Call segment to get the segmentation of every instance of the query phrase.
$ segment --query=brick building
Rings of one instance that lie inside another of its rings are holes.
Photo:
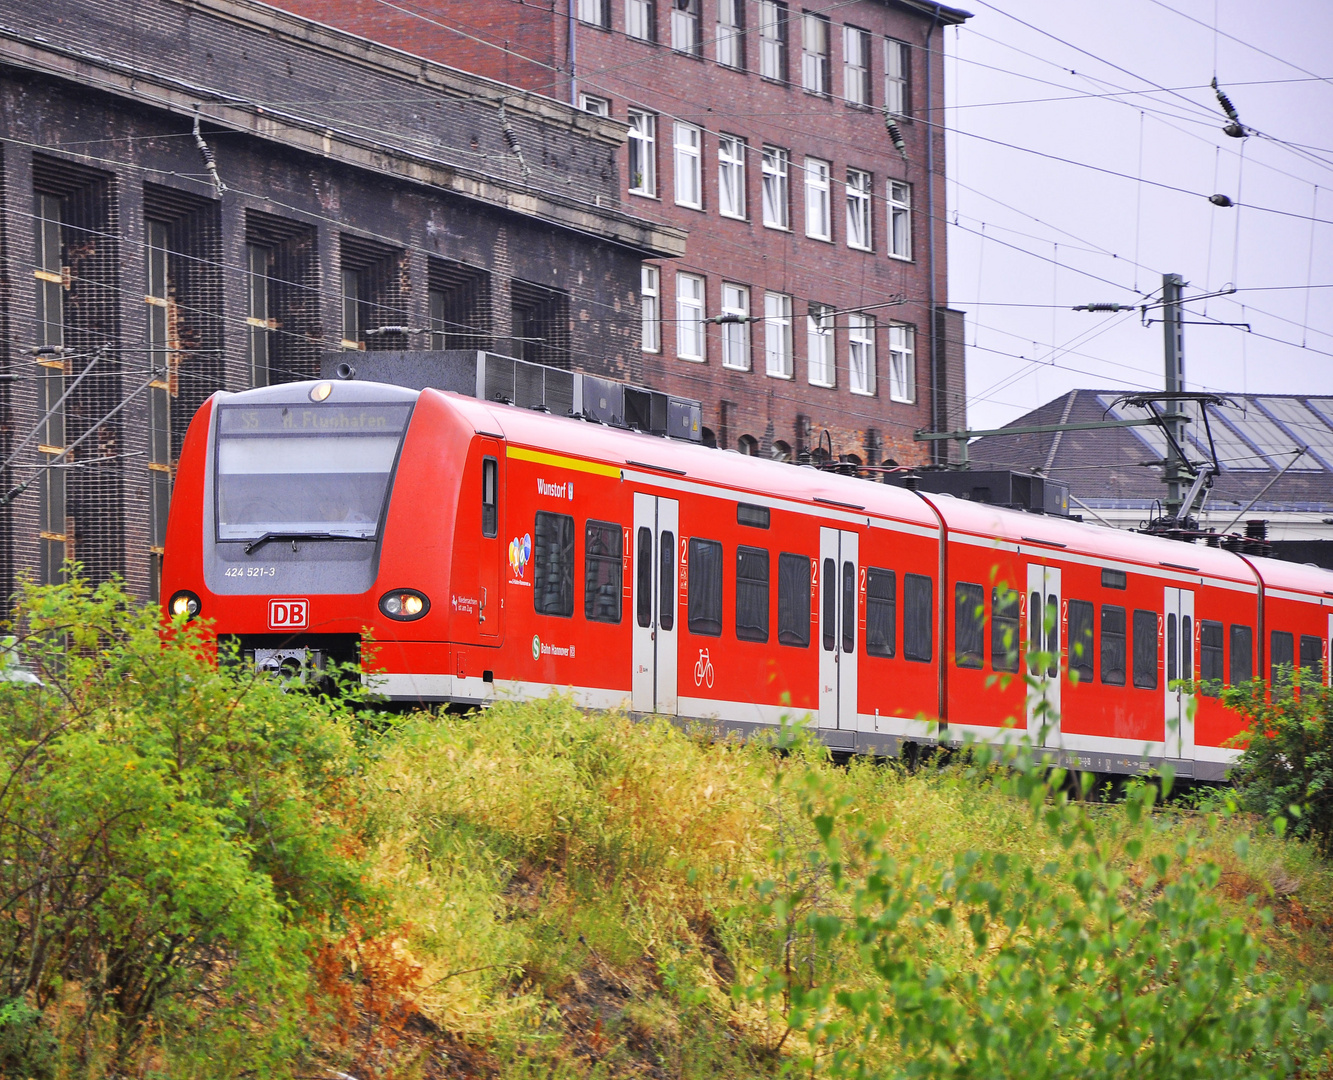
[[[871,465],[882,458],[921,464],[931,452],[912,438],[915,428],[954,429],[966,426],[961,314],[948,308],[945,240],[943,27],[967,19],[966,13],[922,0],[857,0],[804,6],[771,0],[443,0],[277,0],[283,6],[377,41],[547,94],[630,125],[621,175],[627,209],[689,232],[688,253],[672,263],[648,262],[643,269],[645,379],[654,387],[702,400],[708,433],[726,448],[782,455],[816,447],[826,428],[834,451]]]
[[[0,585],[6,597],[22,571],[53,581],[65,557],[79,558],[96,580],[117,572],[145,599],[155,592],[175,457],[194,409],[213,391],[318,376],[320,355],[330,349],[469,348],[516,352],[621,378],[641,378],[637,309],[641,260],[681,254],[684,234],[623,212],[617,168],[625,127],[536,95],[397,52],[246,0],[140,0],[135,5],[49,0],[8,10],[0,36],[0,489]]]

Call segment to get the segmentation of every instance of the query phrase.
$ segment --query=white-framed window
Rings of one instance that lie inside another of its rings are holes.
[[[907,116],[910,108],[909,85],[910,63],[910,51],[907,43],[887,37],[885,44],[884,108],[890,115]]]
[[[765,336],[765,369],[767,375],[780,378],[791,378],[793,371],[793,358],[791,318],[791,296],[766,291],[764,324]]]
[[[827,241],[832,240],[831,227],[830,173],[831,163],[808,156],[805,160],[805,223],[807,236]]]
[[[609,0],[578,0],[577,7],[577,14],[579,21],[604,28],[609,28],[610,24],[609,15]]]
[[[680,122],[674,122],[674,188],[676,204],[702,210],[702,190],[701,157],[702,131],[700,127]]]
[[[873,316],[862,313],[849,313],[848,353],[849,387],[852,393],[870,395],[875,394],[875,321]]]
[[[802,84],[805,91],[823,96],[829,96],[830,23],[826,16],[804,13],[802,20]]]
[[[776,0],[759,0],[760,74],[764,78],[783,82],[787,81],[787,5]]]
[[[846,213],[847,247],[871,251],[873,243],[872,212],[873,175],[867,171],[849,168],[847,172],[846,191]]]
[[[895,402],[914,403],[916,399],[915,386],[914,328],[908,325],[892,323],[888,327],[889,345],[889,356],[890,398]]]
[[[746,143],[740,137],[722,134],[718,138],[718,208],[721,216],[744,219],[746,215],[746,194],[745,175]]]
[[[911,212],[911,186],[905,182],[889,180],[888,187],[889,231],[888,236],[890,257],[907,260],[912,259]]]
[[[676,277],[677,357],[684,360],[704,361],[706,353],[704,317],[705,305],[705,279],[699,275],[677,272]]]
[[[808,382],[812,385],[827,387],[835,386],[834,336],[833,331],[834,323],[833,308],[828,305],[811,301],[808,305],[807,329]]]
[[[629,192],[653,197],[656,193],[656,114],[634,110],[628,110],[629,133],[628,150]]]
[[[658,267],[644,265],[641,269],[641,304],[642,322],[641,347],[643,352],[658,353],[661,349],[660,292],[660,271]]]
[[[871,94],[870,63],[871,33],[846,24],[843,29],[844,59],[844,98],[849,104],[869,105]]]
[[[645,41],[656,41],[656,31],[655,5],[652,0],[626,0],[625,5],[626,33],[629,37]]]
[[[768,228],[789,229],[789,157],[787,149],[765,146],[761,155],[763,224]]]
[[[748,371],[751,366],[750,343],[749,304],[750,293],[746,286],[724,283],[722,287],[722,365],[728,368]]]
[[[580,94],[580,109],[598,116],[610,117],[610,103],[607,99],[586,94]]]
[[[674,50],[692,55],[701,55],[700,14],[700,0],[673,0],[670,19],[671,31],[671,46]]]
[[[716,38],[716,57],[719,64],[741,70],[745,69],[744,32],[744,0],[718,0],[718,16]]]

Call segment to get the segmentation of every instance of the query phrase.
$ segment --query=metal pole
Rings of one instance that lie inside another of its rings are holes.
[[[1163,275],[1163,308],[1165,388],[1168,395],[1184,391],[1183,328],[1180,303],[1183,278],[1178,274],[1168,273]],[[1187,477],[1187,466],[1177,453],[1176,446],[1183,448],[1184,432],[1179,401],[1169,398],[1163,404],[1166,424],[1174,439],[1174,447],[1168,441],[1163,478],[1167,485],[1167,496],[1165,502],[1165,517],[1173,520],[1179,515],[1183,502],[1182,481]]]

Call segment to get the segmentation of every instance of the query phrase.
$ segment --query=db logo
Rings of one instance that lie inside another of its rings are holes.
[[[309,603],[306,598],[270,599],[268,609],[268,628],[275,630],[303,629],[309,626]]]

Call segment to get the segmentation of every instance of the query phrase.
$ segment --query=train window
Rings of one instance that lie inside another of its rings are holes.
[[[1200,671],[1201,691],[1205,696],[1216,697],[1224,675],[1223,636],[1223,623],[1211,620],[1201,620],[1199,625],[1200,635]]]
[[[1299,665],[1302,671],[1309,672],[1311,677],[1322,681],[1323,670],[1322,655],[1322,641],[1319,637],[1310,635],[1301,635],[1299,645]]]
[[[1158,640],[1158,613],[1151,611],[1135,610],[1133,618],[1133,684],[1136,688],[1149,689],[1156,689],[1158,685],[1158,663],[1159,659]]]
[[[1127,589],[1127,574],[1123,571],[1108,569],[1101,570],[1101,581],[1102,587],[1120,590]]]
[[[891,658],[896,654],[896,573],[891,570],[869,568],[867,572],[866,625],[866,650],[869,655]]]
[[[1166,647],[1167,653],[1166,657],[1167,677],[1168,684],[1179,678],[1177,667],[1178,637],[1177,617],[1175,613],[1171,612],[1166,615]]]
[[[482,528],[484,537],[493,538],[497,536],[498,530],[498,466],[496,457],[483,457],[482,470]]]
[[[636,574],[636,614],[637,622],[640,627],[650,627],[652,620],[652,558],[653,542],[652,529],[641,525],[637,533]]]
[[[767,549],[737,546],[735,633],[739,640],[758,642],[767,642],[769,634],[769,553]]]
[[[1047,596],[1045,619],[1047,638],[1048,669],[1046,674],[1050,678],[1055,678],[1059,675],[1060,652],[1060,608],[1058,595],[1052,593]]]
[[[1126,682],[1126,611],[1124,607],[1113,605],[1101,605],[1101,683],[1108,685],[1124,686]]]
[[[796,554],[782,553],[779,559],[778,588],[778,642],[783,645],[808,647],[810,635],[810,577],[811,563],[808,557]]]
[[[1031,591],[1028,600],[1029,623],[1028,632],[1028,659],[1029,673],[1035,676],[1040,673],[1039,654],[1042,650],[1042,642],[1043,638],[1041,618],[1042,608],[1041,594],[1037,591]]]
[[[1270,680],[1276,673],[1278,668],[1284,665],[1289,668],[1294,665],[1294,640],[1292,632],[1275,631],[1270,632]]]
[[[822,639],[823,650],[831,652],[836,648],[836,560],[829,558],[825,558],[822,565],[824,584],[823,588]]]
[[[659,610],[659,627],[666,632],[673,629],[676,598],[675,555],[676,550],[674,534],[670,531],[662,531],[660,539]]]
[[[1290,694],[1292,672],[1294,664],[1294,637],[1292,633],[1280,631],[1270,631],[1270,665],[1269,678],[1274,694]]]
[[[1230,685],[1239,686],[1250,681],[1253,677],[1253,630],[1250,626],[1233,624],[1230,627]]]
[[[991,661],[993,670],[1000,672],[1018,672],[1018,658],[1020,597],[1017,592],[1005,586],[992,588],[991,597],[992,610],[991,633]]]
[[[1181,616],[1181,630],[1182,634],[1181,647],[1181,677],[1190,680],[1194,680],[1193,631],[1193,624],[1192,617],[1187,614]]]
[[[1069,662],[1070,670],[1077,673],[1080,682],[1091,682],[1094,675],[1094,657],[1095,647],[1094,624],[1094,605],[1090,602],[1071,599],[1068,605],[1068,626]]]
[[[855,636],[857,613],[856,569],[854,562],[844,560],[842,575],[842,623],[841,632],[843,652],[854,653],[856,645]]]
[[[537,511],[534,526],[535,548],[533,594],[536,613],[561,616],[573,616],[575,521],[571,516]]]
[[[985,630],[984,590],[981,585],[958,582],[955,587],[955,665],[962,668],[982,668]]]
[[[904,655],[907,660],[930,662],[933,658],[933,580],[925,575],[904,574]]]
[[[622,616],[622,577],[623,533],[620,525],[588,519],[585,529],[585,617],[593,621],[620,623]]]
[[[720,636],[722,626],[723,552],[721,543],[692,537],[689,541],[687,619],[689,631],[694,634]]]
[[[769,508],[752,504],[738,503],[737,508],[737,518],[738,524],[767,530],[770,526],[770,512]]]

